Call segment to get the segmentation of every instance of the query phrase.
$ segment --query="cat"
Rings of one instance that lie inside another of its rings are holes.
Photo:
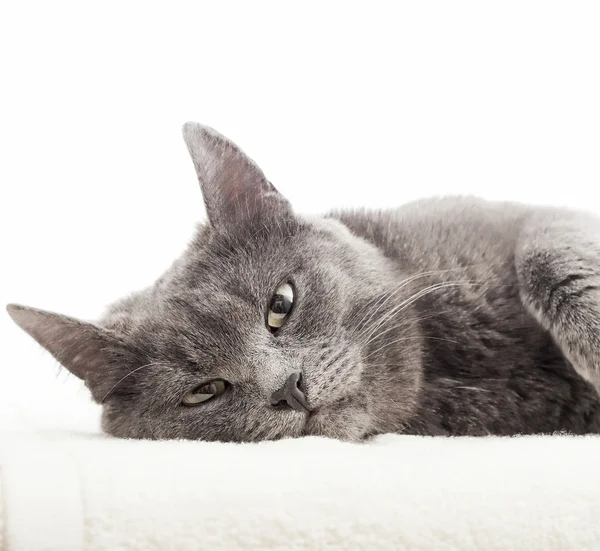
[[[94,400],[102,405],[102,430],[116,437],[155,439],[192,439],[241,442],[316,435],[357,442],[380,433],[428,435],[507,435],[562,432],[600,433],[600,221],[591,215],[563,209],[487,201],[470,197],[446,197],[415,201],[393,210],[340,210],[318,217],[299,216],[253,161],[232,142],[209,127],[187,122],[182,129],[203,192],[208,222],[200,227],[185,252],[153,286],[113,304],[97,324],[20,305],[6,307],[15,322],[88,386]]]

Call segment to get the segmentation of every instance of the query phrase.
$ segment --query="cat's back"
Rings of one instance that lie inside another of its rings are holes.
[[[398,208],[382,210],[348,210],[335,212],[331,215],[343,222],[354,234],[363,238],[380,248],[388,258],[396,258],[407,271],[452,269],[480,264],[489,269],[492,265],[506,267],[506,261],[513,261],[515,244],[524,219],[531,208],[516,203],[487,201],[479,198],[458,196],[424,199],[408,203]]]

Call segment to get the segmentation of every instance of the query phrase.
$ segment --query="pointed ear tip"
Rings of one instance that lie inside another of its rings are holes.
[[[6,309],[11,318],[22,328],[24,324],[43,316],[51,315],[51,312],[23,305],[21,304],[11,303],[6,305]]]
[[[192,121],[186,121],[182,126],[182,133],[184,136],[189,133],[193,131],[193,129],[197,127],[198,123],[196,123]]]
[[[23,305],[11,303],[6,305],[6,309],[9,315],[14,322],[22,328],[25,322],[26,314],[31,311],[31,309]]]
[[[17,314],[24,309],[25,309],[25,307],[21,305],[13,303],[10,303],[6,305],[6,309],[9,315],[12,317],[16,314]]]
[[[192,121],[186,121],[182,126],[182,134],[186,137],[191,135],[200,133],[206,128],[205,125]]]
[[[184,139],[188,142],[192,140],[196,140],[200,137],[206,138],[207,137],[219,139],[227,141],[220,133],[211,127],[197,122],[189,121],[182,124],[182,132]]]

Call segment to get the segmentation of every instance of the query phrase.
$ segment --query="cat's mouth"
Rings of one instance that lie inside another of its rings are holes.
[[[308,415],[307,416],[307,422],[312,418],[314,418],[318,416],[322,410],[322,407],[320,406],[309,411]]]
[[[322,433],[322,423],[324,415],[324,410],[322,406],[316,408],[309,411],[305,417],[304,424],[301,430],[301,436],[314,435],[318,435]]]
[[[343,413],[347,406],[348,398],[344,397],[331,404],[319,406],[309,412],[305,419],[304,427],[302,428],[301,435],[306,436],[329,436],[332,432],[336,432],[336,426],[339,421],[339,415]]]

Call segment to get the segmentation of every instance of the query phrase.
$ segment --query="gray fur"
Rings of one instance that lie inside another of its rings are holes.
[[[435,435],[506,435],[566,431],[579,434],[600,431],[600,221],[579,212],[457,197],[423,200],[389,211],[342,211],[308,219],[293,213],[292,208],[237,146],[211,129],[188,122],[183,131],[203,191],[209,223],[200,227],[186,251],[152,287],[115,303],[97,325],[17,305],[8,306],[12,318],[89,387],[94,399],[103,405],[103,429],[114,436],[155,439],[182,438],[229,441],[252,441],[313,434],[355,441],[383,432]],[[277,285],[291,280],[297,293],[291,316],[279,332],[272,334],[265,324],[266,309]],[[302,388],[312,412],[271,406],[270,396],[295,372],[302,372]],[[227,380],[231,385],[224,394],[192,409],[181,405],[183,395],[214,378]]]

